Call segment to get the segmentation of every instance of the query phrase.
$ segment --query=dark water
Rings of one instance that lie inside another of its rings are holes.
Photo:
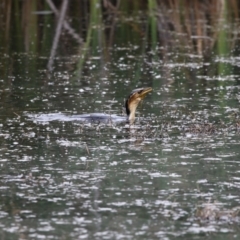
[[[239,190],[240,186],[240,136],[239,101],[240,76],[238,51],[238,42],[228,55],[213,51],[208,59],[188,51],[188,46],[182,46],[186,51],[168,52],[168,58],[164,59],[156,53],[162,48],[147,49],[141,41],[117,41],[113,47],[89,46],[93,53],[85,58],[83,66],[78,66],[81,55],[77,53],[79,46],[70,43],[65,35],[66,49],[60,45],[50,73],[47,68],[51,43],[46,52],[17,50],[12,45],[7,53],[5,48],[0,48],[0,95],[1,99],[0,116],[1,165],[0,172],[0,219],[1,239],[238,239],[240,234],[238,208],[240,204]],[[106,125],[81,123],[77,121],[63,121],[62,117],[54,121],[36,121],[32,117],[41,114],[62,114],[68,116],[92,112],[102,112],[121,115],[124,98],[135,88],[143,86],[153,87],[153,91],[138,109],[138,119],[133,127],[112,124]],[[102,53],[107,51],[111,59],[106,60]],[[51,35],[47,41],[52,42]]]

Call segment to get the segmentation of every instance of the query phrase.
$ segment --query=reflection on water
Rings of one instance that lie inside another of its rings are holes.
[[[240,152],[239,83],[239,65],[237,32],[238,18],[229,20],[225,12],[228,8],[223,4],[218,6],[219,11],[209,8],[215,18],[208,19],[203,10],[204,5],[194,0],[195,8],[190,4],[184,13],[172,16],[176,11],[177,4],[171,7],[162,3],[160,8],[151,0],[147,6],[148,11],[132,11],[130,17],[127,3],[110,7],[104,0],[106,7],[95,9],[85,3],[81,6],[92,16],[87,21],[82,9],[74,2],[63,15],[72,16],[72,21],[63,23],[64,29],[68,28],[68,33],[61,32],[57,49],[52,48],[55,30],[55,15],[49,15],[49,6],[40,14],[38,7],[51,1],[40,1],[39,5],[34,5],[34,1],[24,1],[19,9],[15,2],[3,1],[7,10],[12,3],[16,12],[10,18],[12,25],[0,26],[4,30],[5,38],[11,37],[20,40],[8,44],[0,37],[1,46],[0,51],[0,95],[1,99],[0,116],[1,165],[0,172],[0,226],[2,239],[177,239],[202,239],[239,238],[239,205],[240,170],[239,159]],[[121,115],[124,100],[131,90],[143,86],[153,86],[153,92],[138,109],[135,126],[123,124],[104,124],[81,122],[72,117],[93,112]],[[26,21],[25,32],[21,33],[17,17],[24,19],[20,8],[31,21]],[[78,36],[68,26],[77,32],[78,18],[86,19]],[[198,17],[204,24],[191,28],[197,20],[196,9],[201,13]],[[219,19],[225,24],[214,31]],[[111,12],[104,16],[106,8]],[[193,23],[188,21],[192,15]],[[77,13],[84,14],[80,18]]]

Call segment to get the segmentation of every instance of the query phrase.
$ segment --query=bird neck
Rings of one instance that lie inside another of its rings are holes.
[[[131,107],[128,100],[126,100],[125,107],[126,109],[127,119],[131,125],[132,123],[133,125],[135,118],[135,114],[137,106],[139,102],[140,101],[137,101],[131,104]]]
[[[128,120],[130,124],[133,124],[135,120],[135,112],[131,112],[129,116],[128,114]]]

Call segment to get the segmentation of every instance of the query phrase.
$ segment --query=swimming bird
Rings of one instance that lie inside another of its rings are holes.
[[[35,121],[45,122],[52,121],[79,121],[87,123],[118,123],[125,122],[131,124],[133,124],[135,120],[135,116],[136,110],[139,104],[145,97],[148,93],[152,91],[152,87],[146,87],[142,88],[138,88],[132,91],[126,100],[125,103],[126,116],[119,116],[111,114],[99,113],[95,113],[76,115],[71,115],[71,116],[60,113],[46,114],[42,114],[29,117],[34,118]]]
[[[125,102],[125,105],[126,117],[102,113],[94,113],[88,114],[78,115],[78,118],[84,119],[85,121],[90,122],[103,122],[108,123],[113,122],[127,122],[131,124],[133,124],[135,120],[135,116],[136,110],[139,104],[145,97],[148,93],[152,91],[152,87],[146,87],[144,88],[138,88],[132,91],[128,97]]]

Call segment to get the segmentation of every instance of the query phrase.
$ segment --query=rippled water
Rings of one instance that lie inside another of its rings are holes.
[[[9,55],[1,53],[1,80],[0,135],[1,147],[0,190],[1,194],[0,209],[0,226],[2,239],[227,239],[238,239],[240,234],[239,227],[240,150],[239,86],[239,58],[233,51],[232,56],[221,56],[213,54],[208,60],[190,53],[182,62],[181,58],[187,53],[169,53],[169,59],[165,62],[159,59],[149,60],[152,52],[146,50],[146,54],[142,54],[142,49],[134,43],[124,43],[107,50],[112,53],[112,61],[103,63],[100,56],[102,49],[97,49],[97,56],[89,57],[80,76],[73,71],[78,55],[72,55],[67,52],[55,60],[54,71],[50,73],[46,69],[48,56],[43,54],[36,55],[13,51]],[[70,122],[68,118],[82,113],[99,112],[122,115],[123,100],[135,87],[152,86],[153,90],[138,109],[138,118],[134,126],[123,124],[92,124],[80,122],[73,118]],[[3,66],[7,66],[4,73]]]
[[[151,239],[155,238],[168,239],[180,238],[185,239],[201,239],[205,232],[209,239],[218,239],[223,233],[238,236],[239,217],[225,214],[221,219],[201,219],[196,215],[197,209],[210,202],[224,210],[229,210],[239,206],[239,176],[240,168],[238,159],[240,152],[239,133],[230,110],[238,107],[227,103],[222,114],[219,98],[215,97],[214,89],[206,90],[205,94],[199,93],[204,90],[200,84],[182,96],[174,98],[168,93],[181,90],[175,90],[167,85],[154,89],[153,93],[147,97],[140,110],[143,119],[130,129],[124,125],[95,125],[83,124],[76,121],[67,122],[60,120],[38,122],[28,117],[28,114],[61,112],[66,109],[65,114],[73,114],[90,110],[112,103],[112,113],[119,113],[117,102],[121,102],[121,97],[113,101],[107,100],[112,91],[106,87],[104,99],[88,105],[98,93],[98,89],[91,89],[95,94],[90,94],[86,88],[81,88],[86,95],[79,94],[79,88],[66,81],[63,88],[55,79],[48,91],[43,91],[43,85],[34,89],[41,94],[36,96],[21,97],[20,93],[31,92],[31,86],[19,84],[15,88],[21,99],[4,102],[17,108],[12,111],[2,107],[1,136],[1,201],[0,224],[4,238],[39,238],[118,239]],[[33,107],[37,97],[42,100],[37,107]],[[234,95],[229,92],[229,101],[234,101]],[[211,132],[207,126],[209,121],[213,124]],[[165,102],[160,96],[169,94]],[[205,102],[211,102],[206,107]],[[193,97],[196,101],[192,105]],[[220,119],[226,121],[221,124]]]

